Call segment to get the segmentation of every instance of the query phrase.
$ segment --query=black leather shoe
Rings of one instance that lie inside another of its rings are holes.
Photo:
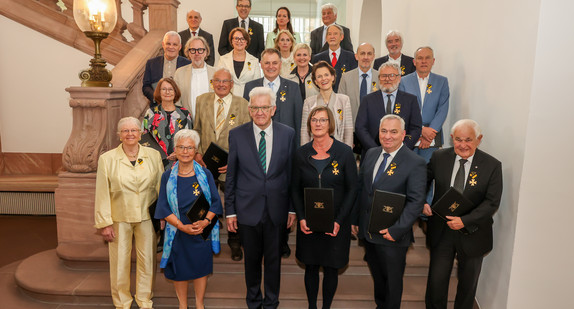
[[[242,251],[240,247],[232,247],[231,250],[231,259],[234,261],[241,261],[243,257],[243,255]]]
[[[289,258],[290,254],[291,254],[291,250],[288,244],[285,244],[282,249],[282,258]]]

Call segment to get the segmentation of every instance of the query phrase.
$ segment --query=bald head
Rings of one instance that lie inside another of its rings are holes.
[[[190,10],[187,14],[186,19],[190,29],[193,31],[196,31],[200,26],[202,19],[201,15],[198,11],[194,10]]]
[[[361,71],[365,72],[365,73],[369,71],[372,67],[372,65],[375,55],[375,50],[372,44],[368,43],[364,43],[360,44],[355,55],[356,60],[358,61],[358,65]]]

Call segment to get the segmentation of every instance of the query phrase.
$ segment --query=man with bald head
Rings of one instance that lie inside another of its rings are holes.
[[[385,41],[388,52],[388,55],[381,57],[376,59],[374,63],[374,67],[377,71],[383,63],[390,62],[396,63],[400,67],[402,76],[407,75],[415,71],[415,67],[413,63],[413,58],[406,55],[402,54],[402,49],[404,41],[402,34],[396,30],[392,30],[387,33]]]
[[[148,99],[150,103],[150,107],[153,107],[156,103],[153,98],[154,91],[157,84],[160,79],[166,77],[173,78],[176,69],[191,63],[191,61],[183,57],[179,56],[179,52],[182,46],[180,37],[178,33],[174,31],[168,31],[164,36],[162,44],[164,55],[153,58],[147,61],[144,73],[143,80],[142,92]]]
[[[202,20],[201,14],[195,10],[191,10],[187,13],[186,18],[189,28],[179,32],[180,38],[181,36],[182,46],[184,46],[191,37],[197,37],[195,36],[203,37],[208,43],[210,54],[205,62],[211,66],[214,66],[215,56],[213,37],[210,33],[200,28]],[[185,52],[182,48],[180,51],[180,56],[185,57]]]
[[[463,119],[456,122],[451,129],[452,147],[438,150],[433,153],[427,168],[427,188],[431,187],[434,181],[434,203],[452,187],[461,192],[473,205],[473,210],[461,216],[446,216],[447,222],[433,213],[429,204],[424,205],[423,213],[429,217],[427,235],[427,242],[430,248],[430,262],[425,301],[427,309],[447,309],[448,290],[454,259],[457,259],[458,281],[454,309],[472,309],[476,292],[483,259],[493,248],[493,217],[500,204],[503,184],[501,162],[488,154],[478,149],[483,137],[480,127],[476,121],[469,119]]]

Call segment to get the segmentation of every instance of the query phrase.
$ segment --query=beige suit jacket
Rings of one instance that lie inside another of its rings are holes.
[[[350,99],[351,108],[352,110],[353,122],[355,122],[357,116],[358,110],[360,103],[360,95],[359,68],[357,68],[350,71],[343,73],[340,84],[339,83],[338,93],[347,95]],[[376,91],[380,89],[378,76],[379,74],[377,70],[371,69],[372,76],[372,80],[371,85],[368,85],[367,90],[367,94]]]
[[[320,94],[316,96],[305,99],[302,113],[301,136],[301,145],[304,145],[313,139],[308,133],[307,124],[308,117],[312,109],[317,106],[327,106],[332,112],[335,119],[335,130],[332,135],[335,139],[348,145],[352,148],[353,146],[353,136],[354,124],[352,117],[350,104],[348,95],[339,94],[332,92],[327,105],[323,100]]]
[[[234,96],[243,97],[243,93],[245,84],[250,81],[261,78],[261,71],[259,61],[257,58],[248,53],[247,53],[243,69],[240,74],[238,79],[234,69],[233,60],[233,52],[229,52],[219,58],[216,68],[225,68],[230,71],[234,82],[234,86],[232,92]]]
[[[192,65],[191,64],[184,66],[177,69],[174,75],[174,79],[179,88],[181,92],[181,99],[175,104],[183,107],[189,111],[193,114],[191,106],[191,89],[192,69]],[[209,91],[213,93],[213,88],[211,85],[211,81],[215,72],[215,68],[206,64],[207,70],[208,80],[209,86]]]

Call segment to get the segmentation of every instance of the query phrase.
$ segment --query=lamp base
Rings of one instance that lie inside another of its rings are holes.
[[[99,32],[85,31],[85,35],[94,41],[95,45],[95,54],[94,58],[90,60],[90,69],[83,70],[79,73],[79,77],[82,82],[81,85],[83,87],[112,87],[112,75],[111,71],[106,69],[106,61],[101,57],[100,50],[100,41],[108,37],[108,33]]]

